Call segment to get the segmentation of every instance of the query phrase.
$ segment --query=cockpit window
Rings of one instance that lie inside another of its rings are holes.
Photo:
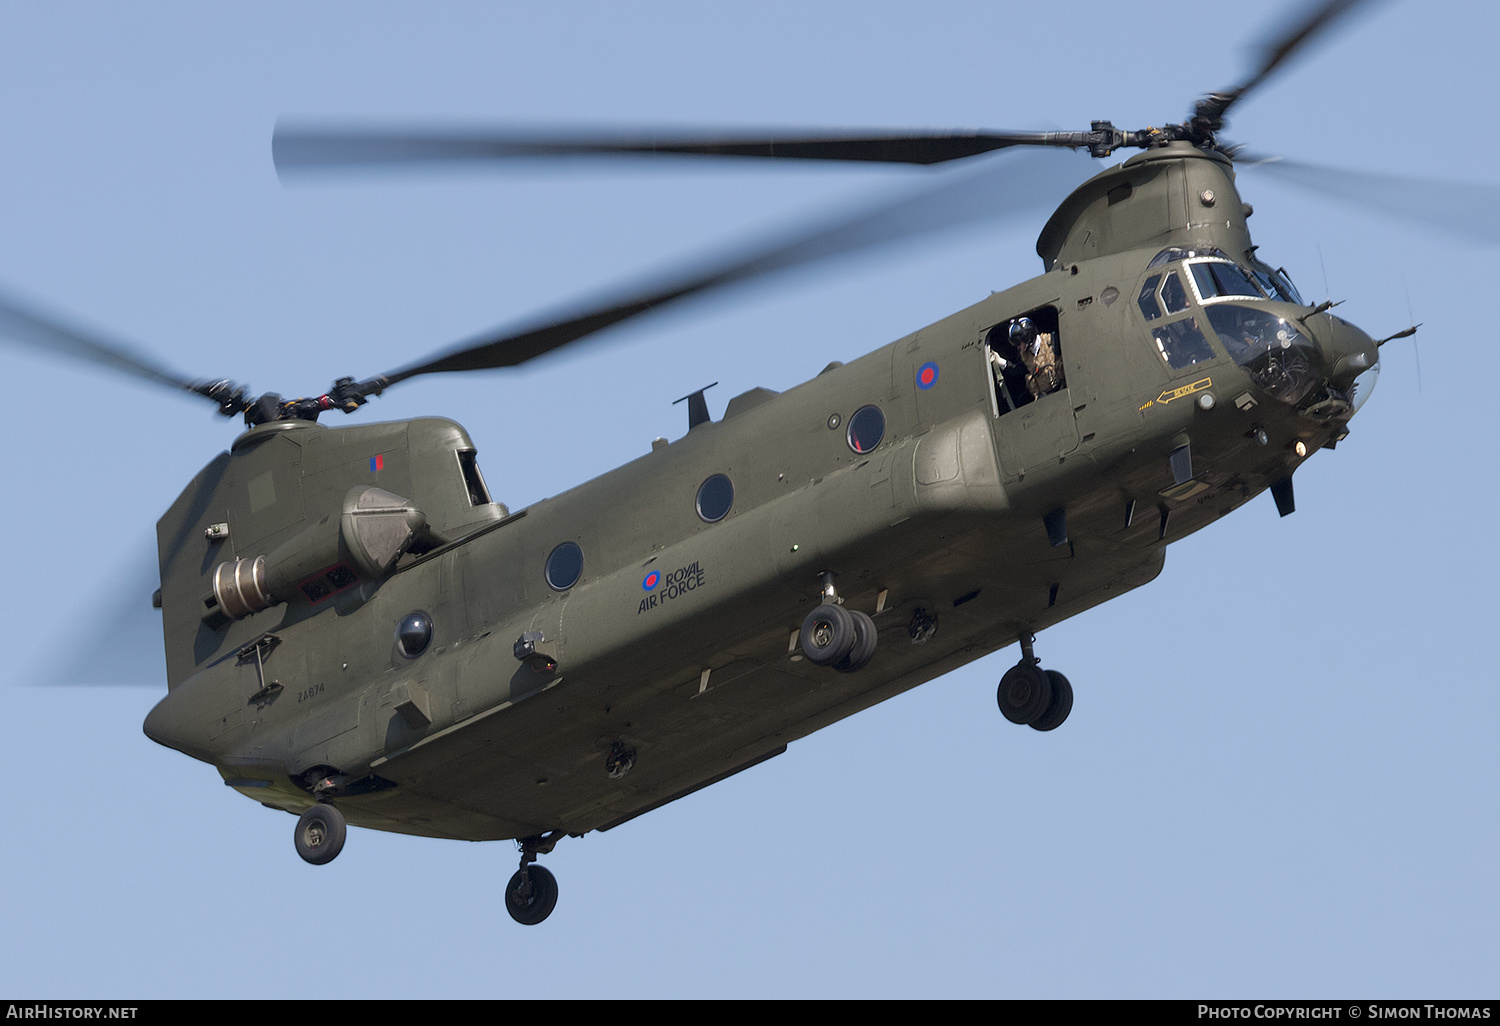
[[[1206,313],[1210,324],[1231,357],[1248,370],[1253,381],[1272,396],[1291,404],[1299,403],[1319,381],[1317,351],[1313,344],[1297,330],[1295,324],[1264,309],[1225,303],[1208,307]]]
[[[1139,307],[1148,324],[1170,318],[1161,324],[1152,323],[1150,332],[1159,356],[1174,370],[1183,370],[1196,364],[1217,359],[1220,355],[1200,328],[1197,316],[1176,316],[1194,309],[1189,291],[1183,280],[1184,271],[1168,270],[1148,276],[1136,298]],[[1163,251],[1159,256],[1182,259],[1203,254],[1175,248]],[[1216,287],[1210,270],[1207,279],[1210,287]],[[1198,264],[1188,264],[1196,271]]]
[[[1201,300],[1206,301],[1216,297],[1244,297],[1258,299],[1264,298],[1264,293],[1241,267],[1230,262],[1215,260],[1211,261],[1196,261],[1189,264]]]
[[[1168,272],[1167,277],[1162,289],[1161,297],[1168,314],[1179,313],[1186,309],[1188,305],[1188,298],[1186,290],[1176,272]]]
[[[1158,319],[1161,315],[1161,310],[1155,296],[1156,289],[1160,282],[1161,275],[1157,274],[1149,277],[1143,285],[1138,297],[1138,304],[1146,320],[1150,321]]]
[[[1173,369],[1180,370],[1195,364],[1212,360],[1216,355],[1210,344],[1198,327],[1195,318],[1191,317],[1169,322],[1151,331],[1160,355]]]

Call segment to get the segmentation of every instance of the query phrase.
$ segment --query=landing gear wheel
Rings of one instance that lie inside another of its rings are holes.
[[[1067,719],[1073,704],[1073,691],[1070,683],[1064,675],[1054,670],[1045,670],[1051,687],[1051,701],[1038,718],[1029,723],[1032,728],[1039,731],[1049,731],[1058,727]]]
[[[875,653],[878,639],[877,629],[871,617],[861,611],[848,611],[854,623],[856,639],[848,655],[834,665],[834,669],[843,672],[854,672],[861,669],[869,663]]]
[[[299,817],[294,834],[294,842],[298,855],[307,862],[314,865],[322,865],[332,861],[341,851],[346,839],[347,826],[345,818],[338,809],[330,805],[318,804],[308,809]]]
[[[852,614],[841,606],[833,604],[823,604],[815,608],[805,619],[800,632],[800,646],[805,657],[815,665],[834,665],[846,658],[857,642],[857,630]]]
[[[558,884],[552,873],[540,865],[530,865],[518,870],[511,878],[506,888],[505,901],[507,911],[515,921],[523,925],[537,925],[546,919],[554,909],[558,896]]]
[[[1023,660],[1005,673],[1000,681],[997,693],[997,702],[1002,713],[1009,721],[1018,724],[1029,724],[1041,717],[1048,709],[1051,701],[1051,683],[1046,672],[1032,662]]]

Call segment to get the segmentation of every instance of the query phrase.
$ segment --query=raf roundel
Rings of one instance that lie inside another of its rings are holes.
[[[936,383],[939,375],[938,365],[934,362],[927,362],[918,369],[916,378],[918,387],[923,390],[931,389]]]
[[[660,581],[660,572],[653,571],[647,575],[643,580],[642,586],[644,591],[650,591],[654,589]]]

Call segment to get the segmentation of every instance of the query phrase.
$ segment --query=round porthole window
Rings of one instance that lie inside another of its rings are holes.
[[[716,474],[711,476],[700,485],[696,500],[696,510],[701,519],[709,523],[717,522],[726,516],[733,504],[734,488],[730,479],[725,474]]]
[[[555,546],[546,561],[545,574],[547,582],[554,590],[563,591],[572,587],[580,578],[583,565],[583,554],[581,548],[574,542],[568,541]]]
[[[409,614],[400,621],[396,630],[397,646],[404,657],[414,659],[423,653],[429,646],[433,635],[433,625],[431,617],[427,612],[419,610]]]
[[[883,438],[885,427],[885,419],[881,410],[872,404],[859,409],[850,417],[847,438],[850,449],[859,454],[868,454],[878,447]]]

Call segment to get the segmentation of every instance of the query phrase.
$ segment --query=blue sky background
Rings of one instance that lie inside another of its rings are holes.
[[[1421,383],[1410,342],[1385,347],[1381,384],[1345,442],[1298,473],[1296,515],[1280,521],[1268,496],[1172,548],[1155,583],[1045,632],[1038,652],[1073,680],[1078,702],[1065,728],[1046,735],[1008,725],[994,707],[994,685],[1017,652],[998,653],[792,745],[786,755],[608,833],[563,842],[546,860],[563,888],[555,914],[539,929],[517,927],[502,909],[514,848],[353,831],[339,860],[319,869],[294,856],[291,819],[230,793],[212,769],[149,742],[139,728],[162,686],[39,687],[133,609],[150,666],[153,525],[183,485],[237,434],[201,402],[32,352],[1,348],[5,639],[0,994],[21,997],[906,997],[1495,996],[1500,901],[1495,649],[1494,247],[1298,192],[1247,169],[1239,181],[1261,252],[1377,338],[1421,319]],[[1182,118],[1199,94],[1237,82],[1275,12],[1251,4],[757,3],[353,4],[3,4],[0,17],[0,288],[127,339],[190,376],[224,375],[294,395],[399,366],[420,354],[767,228],[796,224],[921,183],[925,170],[684,163],[337,177],[282,186],[269,160],[276,118],[740,126],[1079,128],[1100,117],[1130,129]],[[1032,246],[1047,211],[670,309],[519,372],[420,378],[371,403],[366,420],[444,413],[468,426],[493,492],[516,509],[625,462],[685,428],[675,398],[716,379],[710,409],[753,385],[782,390],[1040,271]],[[1385,3],[1298,59],[1235,111],[1228,136],[1292,158],[1391,173],[1495,183],[1498,9],[1486,3]],[[102,677],[137,658],[122,640]]]

